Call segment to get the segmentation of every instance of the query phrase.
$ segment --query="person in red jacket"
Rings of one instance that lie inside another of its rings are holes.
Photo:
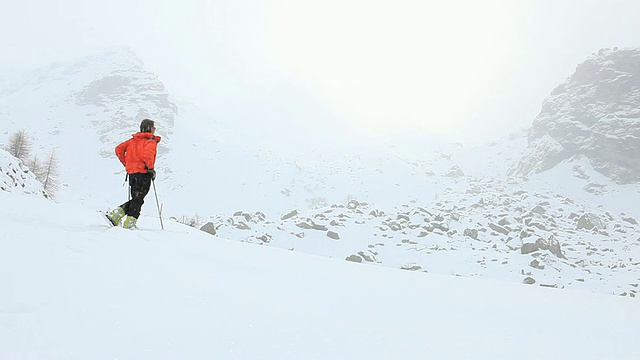
[[[140,132],[132,135],[132,138],[118,145],[115,149],[116,155],[125,168],[127,173],[130,189],[131,199],[118,207],[107,214],[107,216],[114,226],[121,226],[125,228],[131,229],[136,227],[137,219],[139,218],[144,199],[150,189],[151,183],[156,178],[156,173],[154,169],[156,158],[157,145],[160,141],[161,137],[155,135],[155,122],[149,119],[144,119],[140,125]]]

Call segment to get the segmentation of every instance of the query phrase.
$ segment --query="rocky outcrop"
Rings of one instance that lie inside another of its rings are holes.
[[[0,190],[10,192],[17,191],[26,194],[40,195],[48,198],[43,186],[36,178],[36,177],[21,161],[14,157],[4,150],[0,149]]]
[[[625,49],[617,50],[602,49],[578,66],[574,74],[553,90],[550,96],[544,100],[541,111],[534,121],[528,137],[529,145],[523,157],[510,171],[513,175],[526,176],[532,173],[539,173],[552,168],[564,161],[582,157],[587,159],[594,169],[620,184],[640,182],[640,159],[637,155],[640,151],[640,49]]]

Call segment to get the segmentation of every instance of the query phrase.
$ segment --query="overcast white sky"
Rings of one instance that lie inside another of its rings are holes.
[[[178,1],[114,0],[107,2],[29,0],[4,4],[0,17],[0,68],[37,66],[88,55],[113,46],[129,46],[179,99],[191,101],[212,112],[222,122],[258,121],[265,128],[280,130],[297,123],[297,130],[350,129],[372,136],[397,132],[440,132],[456,140],[489,139],[500,133],[529,125],[539,111],[542,100],[588,56],[603,47],[640,47],[640,0],[424,1],[325,0],[321,1],[287,0],[182,0]]]

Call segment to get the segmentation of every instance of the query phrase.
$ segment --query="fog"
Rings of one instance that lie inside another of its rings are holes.
[[[363,139],[378,139],[393,136],[432,134],[473,145],[532,124],[542,102],[552,89],[573,73],[576,65],[601,48],[638,46],[640,3],[632,0],[618,1],[424,1],[391,1],[331,0],[320,2],[285,0],[247,0],[158,2],[146,0],[120,0],[97,4],[77,0],[41,1],[6,3],[0,16],[0,66],[4,72],[35,67],[93,54],[115,46],[127,46],[158,76],[177,99],[191,102],[211,113],[217,121],[246,127],[246,137],[295,135],[299,140],[309,136],[359,137]]]

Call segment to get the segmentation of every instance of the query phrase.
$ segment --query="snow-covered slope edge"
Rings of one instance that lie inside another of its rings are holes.
[[[636,342],[640,327],[640,305],[635,299],[550,289],[474,279],[407,272],[379,267],[359,266],[351,263],[220,239],[170,221],[163,232],[154,218],[142,218],[140,232],[108,227],[98,215],[78,206],[54,204],[44,199],[0,192],[1,209],[0,264],[0,357],[6,359],[111,358],[160,359],[182,358],[277,359],[370,359],[415,358],[479,359],[522,358],[637,359],[640,355]],[[75,221],[67,221],[71,213]]]
[[[35,175],[18,159],[9,154],[6,150],[0,149],[0,190],[10,192],[15,191],[26,194],[39,195],[48,197],[41,183],[37,180]]]

